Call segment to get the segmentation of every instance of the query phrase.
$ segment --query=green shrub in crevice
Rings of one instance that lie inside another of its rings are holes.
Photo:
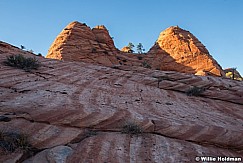
[[[28,140],[28,136],[26,134],[15,132],[8,132],[0,131],[0,148],[4,149],[2,150],[8,152],[13,152],[17,149],[19,149],[25,151],[29,151],[33,148],[32,147]]]
[[[9,66],[18,68],[22,69],[26,71],[30,71],[34,69],[38,69],[40,67],[40,63],[36,58],[26,57],[22,56],[24,55],[19,54],[17,55],[13,55],[7,56],[6,61],[4,61],[4,64]]]
[[[189,89],[185,92],[188,96],[198,96],[202,94],[200,93],[202,93],[207,89],[203,88],[194,86],[195,87],[193,87]]]
[[[126,134],[137,135],[143,133],[143,130],[141,126],[134,122],[127,122],[122,128],[121,132]]]

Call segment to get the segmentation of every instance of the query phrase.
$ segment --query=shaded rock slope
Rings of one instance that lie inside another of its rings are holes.
[[[96,65],[90,63],[62,61],[35,57],[43,64],[39,69],[29,72],[7,66],[2,63],[9,54],[22,54],[33,58],[33,55],[0,41],[0,117],[7,117],[9,121],[0,121],[0,130],[5,131],[17,131],[27,134],[32,145],[36,150],[30,155],[20,150],[10,153],[0,152],[0,162],[23,162],[27,163],[48,162],[91,162],[95,163],[114,162],[195,162],[195,156],[210,156],[243,157],[243,82],[209,76],[205,77],[171,71],[161,71],[148,69],[136,66],[132,67],[124,65],[114,68]],[[138,135],[132,135],[121,133],[122,128],[129,122],[135,122],[143,129],[143,133]],[[206,89],[198,96],[187,96],[185,92],[195,86]]]
[[[154,69],[176,71],[206,76],[205,75],[225,76],[224,72],[218,63],[213,58],[203,44],[194,36],[190,32],[177,27],[171,27],[162,32],[161,33],[155,44],[146,55],[128,53],[128,49],[125,47],[120,51],[116,48],[112,39],[109,34],[108,30],[103,26],[98,26],[92,29],[85,24],[77,22],[72,22],[59,34],[51,46],[47,55],[48,58],[70,61],[82,61],[88,63],[93,63],[111,67],[117,65],[137,66]]]

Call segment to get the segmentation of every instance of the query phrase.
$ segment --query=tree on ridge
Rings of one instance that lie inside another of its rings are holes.
[[[133,53],[134,52],[133,48],[135,47],[133,43],[129,42],[128,46],[127,46],[129,50],[128,51],[128,52]]]
[[[142,42],[141,44],[140,42],[137,46],[137,52],[140,54],[144,53],[142,52],[146,50],[144,49],[143,48]]]

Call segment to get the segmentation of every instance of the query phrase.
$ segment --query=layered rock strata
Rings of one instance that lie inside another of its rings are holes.
[[[10,153],[1,152],[0,162],[46,162],[129,162],[194,162],[196,156],[202,156],[243,157],[243,141],[242,137],[243,129],[243,84],[239,81],[208,76],[209,77],[198,76],[171,71],[158,71],[135,66],[123,66],[113,68],[95,65],[90,63],[61,61],[36,57],[43,64],[39,69],[29,72],[7,66],[3,64],[7,56],[13,54],[22,54],[29,57],[34,56],[8,44],[0,42],[0,117],[7,117],[9,121],[0,121],[0,129],[4,131],[16,131],[28,134],[30,143],[38,150],[31,156],[20,150]],[[123,127],[129,122],[135,123],[142,128],[143,134],[131,135],[122,133]],[[197,96],[187,96],[185,92],[196,86],[206,90]]]

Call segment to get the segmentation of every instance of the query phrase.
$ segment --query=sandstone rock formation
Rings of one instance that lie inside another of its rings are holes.
[[[100,42],[101,48],[103,44],[103,48],[105,48],[105,50],[110,51],[108,50],[113,51],[115,51],[116,53],[117,49],[115,47],[113,40],[110,36],[108,31],[104,25],[99,25],[101,26],[97,26],[92,29],[92,31],[94,34],[96,38],[96,40],[99,44]],[[108,46],[108,49],[106,49],[106,46]]]
[[[51,58],[56,59],[70,61],[82,61],[87,63],[91,63],[103,65],[111,67],[115,65],[123,65],[138,66],[161,70],[168,70],[188,73],[205,76],[208,75],[225,76],[224,72],[220,66],[213,58],[208,51],[200,41],[188,31],[186,31],[178,27],[171,27],[162,32],[161,33],[156,43],[149,51],[147,55],[144,55],[142,60],[138,57],[127,53],[129,49],[126,46],[119,51],[114,45],[114,43],[107,30],[104,26],[98,26],[92,29],[85,24],[77,22],[72,22],[59,34],[51,46],[48,53],[47,58]]]
[[[156,42],[154,46],[149,50],[148,55],[152,55],[153,61],[153,67],[157,67],[162,70],[171,70],[180,72],[184,72],[202,75],[208,75],[225,76],[224,72],[220,66],[213,58],[203,44],[192,34],[188,31],[182,29],[177,26],[172,26],[161,32],[159,37]]]
[[[80,61],[88,63],[97,64],[112,67],[119,65],[140,66],[142,65],[142,61],[139,61],[136,56],[129,53],[124,53],[118,50],[114,45],[114,43],[107,30],[105,26],[97,26],[92,29],[85,24],[77,22],[72,22],[59,34],[51,46],[46,57],[49,58],[67,61]]]
[[[120,50],[123,52],[129,53],[130,52],[130,48],[126,46],[125,46]]]
[[[68,25],[64,29],[57,37],[51,46],[46,57],[56,59],[70,61],[82,61],[92,63],[96,63],[101,64],[107,66],[111,66],[119,63],[113,53],[119,52],[119,50],[115,48],[114,43],[107,30],[104,26],[98,26],[92,29],[85,24],[77,22],[73,22]]]
[[[210,156],[243,157],[243,82],[209,76],[205,77],[170,71],[160,71],[134,66],[119,65],[118,69],[81,62],[61,61],[37,57],[42,65],[38,70],[28,72],[7,66],[2,63],[9,54],[22,54],[29,57],[33,55],[0,41],[0,116],[9,118],[9,121],[0,121],[0,129],[6,131],[16,131],[26,133],[29,137],[29,141],[37,150],[31,155],[22,151],[16,151],[12,153],[5,153],[0,151],[0,162],[23,162],[27,163],[48,162],[113,162],[195,162],[195,156]],[[143,128],[143,133],[138,135],[121,134],[122,127],[129,121],[133,121]],[[206,90],[199,96],[188,96],[184,93],[193,86],[202,87]]]
[[[224,69],[224,71],[226,75],[226,77],[236,80],[238,80],[242,81],[243,79],[239,72],[235,69],[237,68],[226,68],[228,69]]]

